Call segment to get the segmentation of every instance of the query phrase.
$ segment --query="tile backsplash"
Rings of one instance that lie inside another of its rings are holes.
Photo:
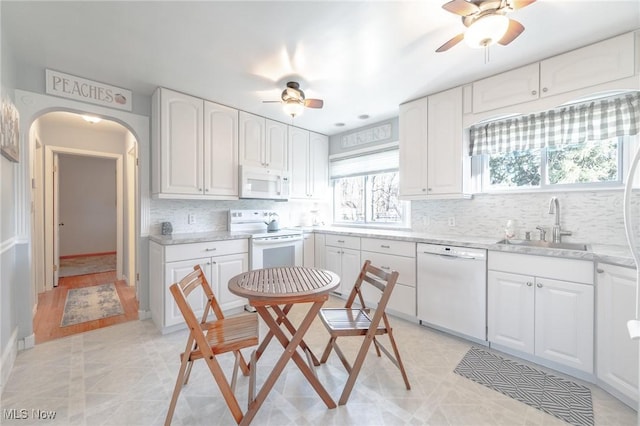
[[[510,219],[516,222],[516,238],[523,239],[526,231],[531,231],[531,239],[539,239],[539,233],[535,228],[540,225],[547,230],[547,240],[551,240],[551,230],[556,216],[548,214],[550,200],[553,195],[558,198],[560,206],[560,222],[563,230],[571,231],[573,235],[564,237],[563,241],[571,241],[595,244],[604,244],[627,245],[623,216],[623,190],[598,191],[507,194],[476,194],[472,200],[448,200],[412,201],[412,230],[437,234],[470,235],[503,239],[505,223]],[[640,193],[634,192],[632,199],[632,212],[635,218],[636,235],[640,235],[637,231],[640,227]],[[449,219],[454,217],[455,226],[449,226]]]
[[[270,200],[205,201],[200,200],[175,200],[157,199],[150,202],[150,234],[161,234],[161,223],[166,221],[171,222],[174,234],[185,233],[228,230],[228,210],[233,209],[249,209],[272,210],[278,213],[281,227],[304,225],[311,225],[311,210],[318,210],[321,218],[328,218],[328,208],[325,204],[306,201],[296,201],[278,202]],[[195,217],[195,223],[188,224],[188,217],[191,213]]]

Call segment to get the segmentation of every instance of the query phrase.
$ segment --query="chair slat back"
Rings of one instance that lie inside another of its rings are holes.
[[[384,312],[387,303],[389,299],[397,281],[399,273],[397,271],[387,272],[377,267],[372,265],[370,260],[365,261],[352,290],[347,300],[345,307],[351,308],[356,297],[358,297],[361,307],[366,308],[362,291],[362,286],[364,282],[381,292],[376,310],[380,310]]]
[[[217,319],[223,319],[224,315],[205,275],[200,266],[201,265],[195,265],[193,271],[187,275],[177,283],[181,289],[189,305],[188,298],[191,292],[200,287],[202,290],[207,300],[201,321],[203,325],[207,320],[211,309],[214,313]]]

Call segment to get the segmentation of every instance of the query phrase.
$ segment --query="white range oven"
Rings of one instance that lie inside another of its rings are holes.
[[[245,232],[251,234],[250,245],[250,270],[282,266],[302,266],[303,258],[303,230],[287,228],[267,231],[268,225],[274,218],[275,212],[267,210],[229,210],[229,231],[236,232]]]

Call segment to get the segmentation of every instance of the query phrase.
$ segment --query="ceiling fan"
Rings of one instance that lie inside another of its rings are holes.
[[[262,101],[266,103],[277,102],[282,103],[284,111],[293,118],[294,117],[301,114],[305,107],[310,108],[316,108],[318,109],[323,107],[323,100],[319,99],[306,99],[304,93],[300,88],[299,82],[291,81],[286,83],[286,87],[282,93],[280,101]]]
[[[515,10],[524,8],[537,0],[453,0],[445,3],[442,7],[449,12],[462,16],[462,22],[468,28],[465,32],[457,35],[438,48],[435,52],[444,52],[457,44],[464,39],[469,46],[478,48],[487,47],[496,43],[503,45],[509,44],[524,31],[524,26],[516,20],[508,18],[506,14]]]

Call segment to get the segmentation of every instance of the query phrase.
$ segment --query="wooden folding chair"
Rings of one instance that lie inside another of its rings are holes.
[[[392,331],[385,309],[398,278],[398,271],[388,273],[372,265],[370,261],[366,260],[351,292],[344,308],[322,308],[318,314],[331,336],[321,358],[320,362],[325,364],[332,350],[336,352],[349,374],[348,378],[339,401],[339,405],[346,404],[372,341],[379,357],[382,352],[399,368],[406,386],[407,391],[411,389]],[[337,343],[338,336],[365,336],[354,363],[350,365]],[[363,284],[369,284],[379,291],[381,295],[372,317],[365,303],[362,292]],[[387,334],[394,354],[391,354],[374,336]],[[361,307],[352,307],[357,296]]]
[[[181,281],[170,286],[170,290],[185,320],[190,331],[185,350],[181,355],[181,364],[165,423],[166,426],[170,425],[178,398],[182,388],[188,381],[193,363],[196,359],[204,359],[216,382],[236,422],[240,423],[244,415],[234,394],[238,368],[240,367],[245,376],[249,374],[249,368],[240,350],[258,344],[258,317],[254,314],[246,314],[225,318],[201,267],[196,265],[193,272],[184,277]],[[207,300],[202,318],[198,320],[188,300],[189,295],[197,288],[201,288]],[[236,355],[231,385],[228,381],[215,356],[231,351]],[[208,316],[212,309],[216,319],[208,322]]]

